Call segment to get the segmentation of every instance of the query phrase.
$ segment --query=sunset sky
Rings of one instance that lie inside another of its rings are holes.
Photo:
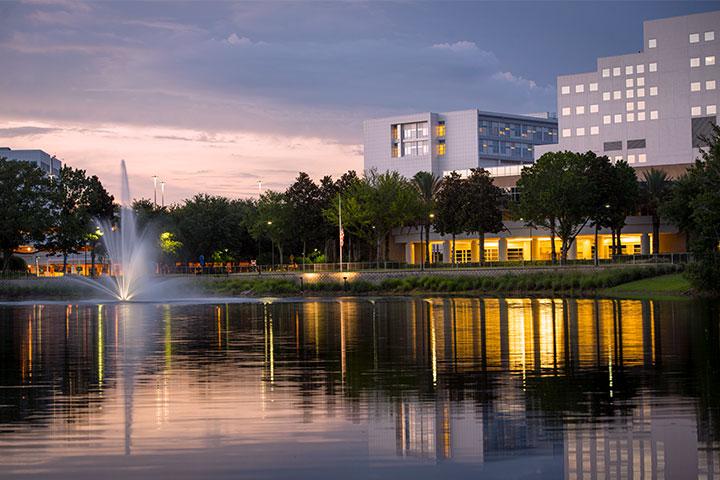
[[[316,178],[328,173],[335,176],[349,169],[362,170],[362,119],[420,111],[443,111],[472,108],[513,113],[555,111],[555,76],[595,69],[596,57],[628,53],[628,44],[641,48],[643,20],[718,9],[718,2],[553,3],[313,2],[203,3],[77,2],[69,0],[29,0],[21,2],[0,2],[0,145],[15,149],[38,148],[98,176],[116,194],[119,160],[127,160],[135,197],[151,197],[153,174],[167,182],[167,201],[178,201],[200,191],[240,198],[258,194],[258,179],[264,188],[284,189],[301,170]]]

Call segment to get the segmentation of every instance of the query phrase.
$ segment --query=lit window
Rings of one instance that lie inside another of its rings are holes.
[[[584,136],[585,134],[585,128],[583,127],[581,127],[576,129],[576,136]]]
[[[706,114],[709,115],[715,115],[717,112],[716,105],[709,105],[707,106],[706,107]]]
[[[589,91],[594,92],[594,91],[598,91],[598,83],[590,83],[589,86]]]
[[[694,44],[694,43],[698,43],[700,41],[700,37],[699,33],[691,33],[689,36],[689,43]]]
[[[690,66],[691,68],[695,68],[700,66],[700,58],[698,57],[694,57],[690,59]]]
[[[635,163],[635,155],[633,154],[628,154],[627,158],[627,162],[630,164]]]
[[[626,78],[626,88],[629,88],[634,86],[634,80],[632,78],[628,78],[627,80]]]
[[[632,75],[634,72],[634,67],[631,65],[625,67],[625,74],[628,75]]]
[[[646,113],[643,111],[641,111],[637,113],[637,120],[640,121],[645,121],[646,117]]]
[[[640,64],[636,66],[636,73],[639,74],[643,74],[645,71],[645,66],[644,64]]]
[[[561,94],[564,95],[570,94],[570,86],[562,86],[561,89]]]
[[[647,157],[645,153],[640,153],[642,154],[638,154],[638,162],[640,163],[644,163],[647,161]]]
[[[648,40],[648,48],[652,49],[657,47],[657,40],[653,38],[652,38]]]
[[[714,56],[706,56],[705,59],[705,64],[706,66],[710,66],[715,65],[715,58],[717,58],[713,55]]]
[[[637,90],[637,97],[642,98],[645,96],[645,90],[644,88],[640,88],[638,89]]]
[[[635,107],[635,106],[634,102],[626,102],[626,110],[629,111],[633,111]]]
[[[615,114],[614,117],[614,122],[615,124],[622,123],[622,114]]]
[[[575,93],[583,93],[584,91],[584,84],[579,84],[575,86]]]
[[[649,72],[657,72],[657,63],[655,62],[649,64]]]
[[[645,81],[644,77],[638,77],[636,80],[636,86],[641,87],[645,85]]]
[[[585,107],[583,106],[576,106],[576,108],[575,110],[577,115],[581,115],[585,113]]]
[[[437,154],[440,156],[442,156],[446,154],[446,144],[444,143],[439,143],[437,146]]]
[[[605,124],[606,125],[611,123],[611,115],[604,115],[603,118],[603,124]]]
[[[709,32],[704,32],[704,40],[707,41],[713,41],[715,38],[715,32],[713,31],[707,31]]]
[[[563,107],[562,110],[562,116],[569,116],[571,113],[571,108],[569,107]]]
[[[658,87],[656,86],[651,86],[649,90],[650,97],[651,96],[657,96],[658,94]]]
[[[603,101],[607,101],[611,100],[611,93],[609,92],[603,92]]]
[[[605,78],[610,77],[610,70],[609,68],[605,68],[603,69],[602,70],[602,77]]]
[[[709,80],[705,82],[705,86],[706,90],[715,90],[716,88],[716,81],[714,80]]]
[[[634,113],[627,113],[626,116],[626,121],[629,122],[634,122],[635,118],[634,117]]]
[[[614,91],[613,94],[613,98],[614,100],[618,100],[622,98],[622,92],[620,91]]]
[[[590,129],[590,135],[598,135],[599,133],[599,127],[597,126],[591,126]]]
[[[691,92],[697,92],[701,90],[701,83],[699,82],[691,82],[690,87]]]
[[[615,162],[619,162],[623,160],[623,156],[619,155],[620,156],[615,156],[614,159]]]
[[[565,137],[570,137],[571,135],[571,129],[562,129],[562,136]]]
[[[702,110],[700,106],[695,106],[691,107],[691,115],[694,116],[699,116],[702,114]]]
[[[638,101],[637,104],[637,109],[640,110],[644,110],[645,108],[645,101]]]
[[[650,120],[656,120],[659,118],[659,114],[657,110],[652,110],[650,113]]]
[[[627,90],[626,91],[626,98],[633,98],[634,96],[634,90],[630,89],[629,89]]]
[[[614,67],[613,70],[613,76],[616,77],[621,75],[621,68],[619,67]]]
[[[598,113],[599,109],[599,108],[598,104],[591,104],[590,107],[590,113]]]

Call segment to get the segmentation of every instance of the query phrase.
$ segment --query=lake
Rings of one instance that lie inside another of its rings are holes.
[[[701,301],[671,301],[398,297],[394,298],[349,298],[303,301],[270,299],[245,303],[29,304],[0,305],[0,478],[170,478],[327,479],[384,478],[585,479],[606,478],[651,479],[720,478],[720,337],[718,304]]]

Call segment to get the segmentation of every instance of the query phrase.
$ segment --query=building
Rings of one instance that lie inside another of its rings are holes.
[[[395,170],[409,179],[419,171],[427,171],[440,175],[453,170],[460,171],[481,167],[515,166],[533,163],[535,145],[557,143],[557,122],[553,114],[513,115],[485,112],[474,109],[442,113],[427,112],[409,115],[369,120],[364,122],[364,170],[376,169],[380,171]]]
[[[557,145],[537,147],[536,158],[547,151],[566,150],[582,152],[591,150],[614,161],[623,159],[635,167],[661,167],[671,175],[681,174],[696,158],[703,143],[701,137],[710,133],[710,125],[717,122],[717,110],[720,102],[720,11],[643,22],[643,49],[635,53],[597,59],[597,68],[592,72],[558,76],[557,82],[557,101],[560,137]]]
[[[13,150],[8,147],[0,147],[0,158],[4,157],[9,160],[20,161],[25,161],[36,164],[41,169],[48,175],[58,176],[62,166],[61,161],[42,150],[35,149],[21,150]]]

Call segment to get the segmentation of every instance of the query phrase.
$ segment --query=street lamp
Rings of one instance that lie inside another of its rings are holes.
[[[274,242],[271,235],[269,235],[271,240],[271,253],[272,263],[271,263],[273,270],[274,268]],[[267,224],[269,228],[272,224],[272,221],[268,219]]]

